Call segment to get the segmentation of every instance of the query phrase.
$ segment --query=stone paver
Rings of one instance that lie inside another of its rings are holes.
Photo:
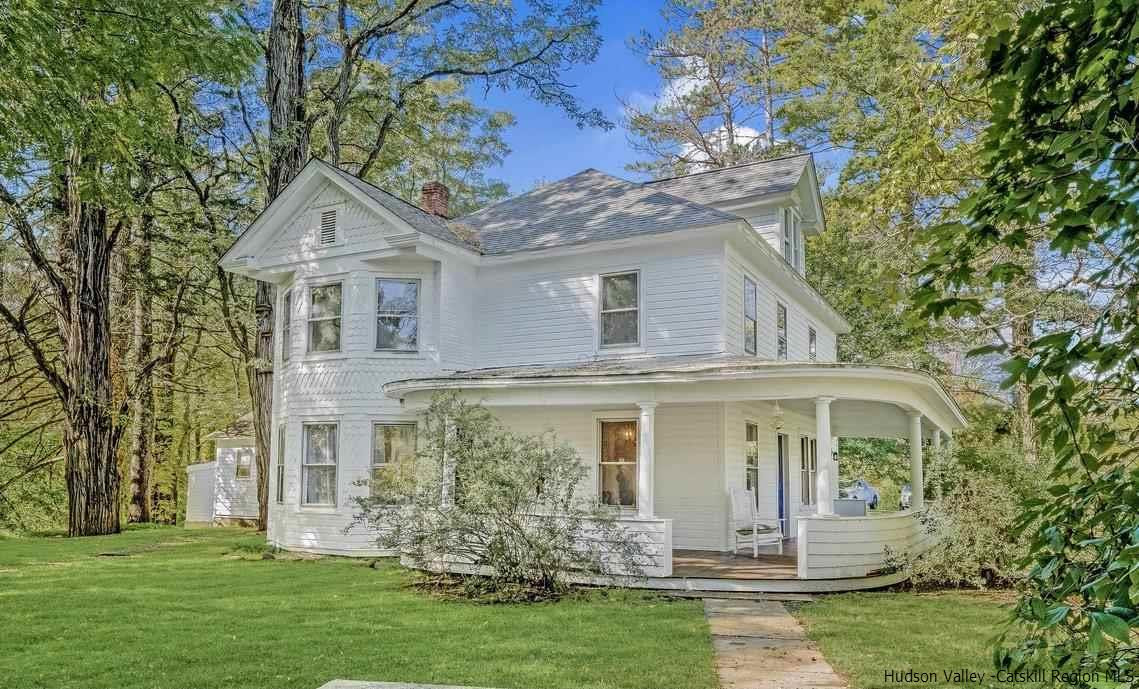
[[[847,685],[834,671],[818,649],[807,637],[802,627],[780,602],[767,600],[750,601],[741,600],[704,599],[705,613],[712,634],[716,667],[722,689],[844,689]]]

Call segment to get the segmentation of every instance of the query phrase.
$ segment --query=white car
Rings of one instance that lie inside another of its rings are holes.
[[[876,509],[879,504],[880,498],[878,490],[862,479],[856,479],[853,483],[841,492],[843,497],[864,500],[868,509]]]

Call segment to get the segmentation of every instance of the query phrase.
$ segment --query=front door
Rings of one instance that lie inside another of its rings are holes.
[[[784,528],[789,528],[789,516],[788,512],[789,489],[788,436],[781,433],[777,435],[778,475],[778,513]]]

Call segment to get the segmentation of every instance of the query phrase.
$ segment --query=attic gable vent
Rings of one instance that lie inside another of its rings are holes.
[[[319,242],[319,246],[328,246],[334,244],[337,238],[337,211],[335,209],[322,211],[320,215]]]

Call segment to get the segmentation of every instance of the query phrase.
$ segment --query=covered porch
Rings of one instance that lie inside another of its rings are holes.
[[[737,357],[680,357],[670,360],[599,362],[563,367],[528,367],[464,372],[441,378],[391,382],[384,390],[410,408],[425,404],[434,390],[451,389],[490,408],[512,430],[529,433],[551,430],[574,446],[592,472],[581,490],[616,510],[630,535],[646,542],[650,557],[640,581],[628,585],[680,590],[799,591],[849,590],[894,584],[902,577],[889,571],[887,554],[918,554],[929,545],[918,519],[925,507],[923,457],[926,446],[936,447],[965,421],[953,401],[930,376],[906,369],[811,363],[764,362]],[[912,493],[909,510],[863,516],[838,516],[834,506],[839,494],[839,462],[833,451],[840,436],[906,438],[909,446]],[[752,490],[760,519],[783,526],[783,554],[768,546],[754,559],[750,550],[736,552],[730,493],[743,488]]]

